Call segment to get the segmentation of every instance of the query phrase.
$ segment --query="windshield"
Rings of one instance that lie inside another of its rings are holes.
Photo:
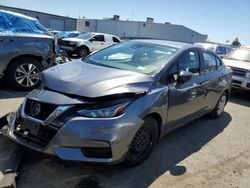
[[[243,61],[250,62],[250,50],[244,49],[238,49],[234,51],[227,56],[226,59],[238,60]]]
[[[94,35],[90,33],[86,33],[82,34],[76,37],[82,39],[86,39],[86,40],[92,37]]]
[[[176,53],[178,49],[172,47],[164,46],[153,44],[138,42],[133,41],[129,41],[124,43],[118,44],[111,47],[95,53],[88,57],[87,62],[94,64],[126,70],[128,70],[145,74],[152,74],[159,70],[162,66],[166,64],[171,57]]]

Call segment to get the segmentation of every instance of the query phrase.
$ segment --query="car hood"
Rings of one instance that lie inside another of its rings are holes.
[[[248,70],[249,72],[250,70],[250,62],[241,61],[237,60],[223,59],[223,63],[224,62],[226,66],[239,68]]]
[[[148,91],[154,81],[152,77],[142,74],[130,71],[128,71],[112,68],[104,67],[86,63],[80,60],[76,60],[69,63],[58,65],[47,70],[42,73],[43,81],[44,86],[54,91],[57,91],[62,93],[71,94],[84,97],[93,98],[101,97],[106,96],[110,96],[115,94],[134,93],[144,93]]]
[[[77,38],[64,38],[61,40],[71,42],[83,42],[88,40]]]

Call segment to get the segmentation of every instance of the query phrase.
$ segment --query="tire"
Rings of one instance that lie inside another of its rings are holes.
[[[158,125],[157,121],[153,118],[149,116],[144,119],[145,121],[144,123],[137,132],[133,139],[131,143],[125,159],[123,163],[127,166],[135,166],[140,164],[146,160],[151,153],[157,141],[158,135]]]
[[[211,113],[210,112],[210,116],[212,119],[216,119],[219,118],[224,110],[225,106],[227,102],[227,94],[228,93],[224,92],[219,99],[215,107]]]
[[[87,56],[89,54],[87,48],[85,47],[81,47],[80,49],[79,47],[78,53],[78,57],[83,58]]]
[[[22,58],[14,61],[8,68],[5,75],[6,81],[9,85],[15,89],[26,90],[31,90],[38,87],[40,85],[41,81],[39,78],[39,73],[43,71],[43,67],[40,62],[33,58]]]

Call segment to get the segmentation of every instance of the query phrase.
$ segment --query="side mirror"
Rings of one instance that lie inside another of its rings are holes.
[[[181,71],[178,77],[178,81],[183,83],[188,81],[192,78],[193,74],[191,72],[187,71]]]
[[[93,42],[95,40],[92,38],[88,40],[90,41],[88,42]]]

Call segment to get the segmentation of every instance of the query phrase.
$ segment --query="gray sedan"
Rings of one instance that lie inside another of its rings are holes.
[[[207,114],[214,118],[218,118],[222,113],[226,104],[230,91],[232,73],[230,68],[226,68],[220,58],[214,53],[198,46],[178,42],[151,40],[134,40],[112,46],[95,53],[82,60],[76,60],[71,63],[55,66],[43,72],[43,88],[32,92],[26,96],[20,108],[15,112],[7,115],[7,125],[3,127],[2,133],[18,143],[40,152],[55,155],[64,160],[68,160],[101,163],[118,163],[123,161],[129,165],[137,165],[143,162],[150,154],[160,138],[169,132],[189,122]]]

